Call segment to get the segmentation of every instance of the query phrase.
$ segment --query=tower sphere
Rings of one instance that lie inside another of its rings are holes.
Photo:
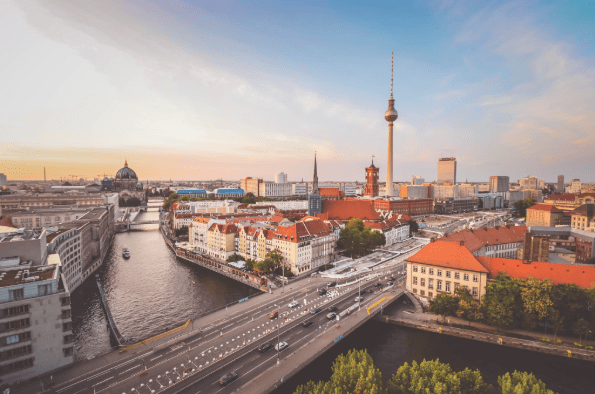
[[[389,107],[389,108],[385,113],[384,118],[385,116],[386,121],[390,122],[394,122],[398,117],[398,113],[395,109],[394,107]]]

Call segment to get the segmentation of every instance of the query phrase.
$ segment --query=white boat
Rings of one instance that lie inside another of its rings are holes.
[[[125,259],[131,258],[130,257],[130,253],[128,249],[127,248],[123,248],[122,254]]]

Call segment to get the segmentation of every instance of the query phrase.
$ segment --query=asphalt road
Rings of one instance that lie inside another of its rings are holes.
[[[337,306],[337,313],[353,305],[358,292],[357,288],[335,297],[320,296],[316,290],[325,286],[329,279],[313,278],[310,283],[300,288],[293,284],[283,294],[278,289],[275,295],[261,304],[202,328],[201,332],[173,346],[158,350],[147,350],[130,356],[118,362],[88,373],[84,376],[54,388],[56,393],[62,394],[95,393],[133,394],[170,393],[229,393],[277,363],[277,353],[274,349],[262,354],[256,351],[258,345],[265,342],[277,344],[277,326],[279,322],[280,340],[288,343],[290,347],[279,354],[282,363],[286,354],[304,345],[318,333],[338,322],[326,318],[328,306]],[[219,385],[219,378],[230,371],[238,374],[238,379],[223,388]],[[310,315],[309,308],[320,304],[322,311],[316,315]],[[280,319],[269,319],[269,313],[275,310],[279,311]],[[366,293],[361,307],[376,294],[376,290],[374,294]],[[376,281],[369,281],[362,289],[362,293],[372,287]],[[304,320],[311,320],[314,324],[308,328],[301,325]],[[288,304],[294,300],[300,303],[299,307],[289,308]],[[309,304],[304,308],[304,298]],[[138,375],[146,369],[146,374]]]

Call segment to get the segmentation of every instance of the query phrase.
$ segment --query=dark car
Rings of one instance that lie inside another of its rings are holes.
[[[329,319],[334,319],[336,317],[336,313],[335,312],[332,312],[328,313],[326,317]]]
[[[394,281],[395,280],[393,276],[392,275],[389,279],[391,280],[389,281]]]
[[[330,312],[336,311],[338,309],[334,306],[330,306],[327,310]]]
[[[314,324],[313,323],[313,322],[308,320],[306,321],[305,321],[301,324],[305,327],[308,327]]]
[[[229,372],[231,373],[228,373],[222,377],[221,376],[220,382],[219,380],[220,385],[224,386],[230,383],[236,379],[237,379],[237,374],[233,372]]]
[[[393,285],[393,281],[392,280],[388,282],[387,285],[392,286]]]
[[[322,310],[318,307],[315,307],[311,309],[310,312],[313,315],[315,315],[321,311]]]
[[[328,283],[327,286],[328,287],[332,287],[336,286],[336,282],[332,281]]]
[[[377,287],[381,287],[382,285],[383,284],[379,282],[374,285]]]
[[[369,290],[369,293],[374,293],[374,291],[371,287]]]
[[[318,292],[319,295],[324,295],[328,292],[324,289],[320,289]]]
[[[265,352],[273,348],[273,346],[272,344],[267,342],[268,343],[264,343],[258,346],[257,350],[260,352]]]

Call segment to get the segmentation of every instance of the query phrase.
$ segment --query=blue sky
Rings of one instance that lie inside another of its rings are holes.
[[[100,174],[114,175],[126,157],[141,178],[213,179],[257,176],[272,180],[276,172],[288,172],[290,181],[311,177],[314,150],[319,154],[319,175],[323,180],[361,181],[372,154],[385,179],[387,127],[383,117],[390,91],[390,55],[395,52],[394,94],[399,117],[395,124],[395,181],[405,181],[415,174],[434,181],[440,155],[458,157],[458,180],[486,181],[490,175],[509,175],[512,181],[530,174],[552,182],[558,174],[594,182],[592,152],[595,145],[594,33],[595,2],[483,2],[471,1],[347,2],[302,1],[298,2],[176,1],[43,2],[25,0],[0,3],[0,51],[6,59],[0,63],[0,135],[0,170],[11,178],[40,179],[45,165],[51,178],[76,174],[93,178]]]

